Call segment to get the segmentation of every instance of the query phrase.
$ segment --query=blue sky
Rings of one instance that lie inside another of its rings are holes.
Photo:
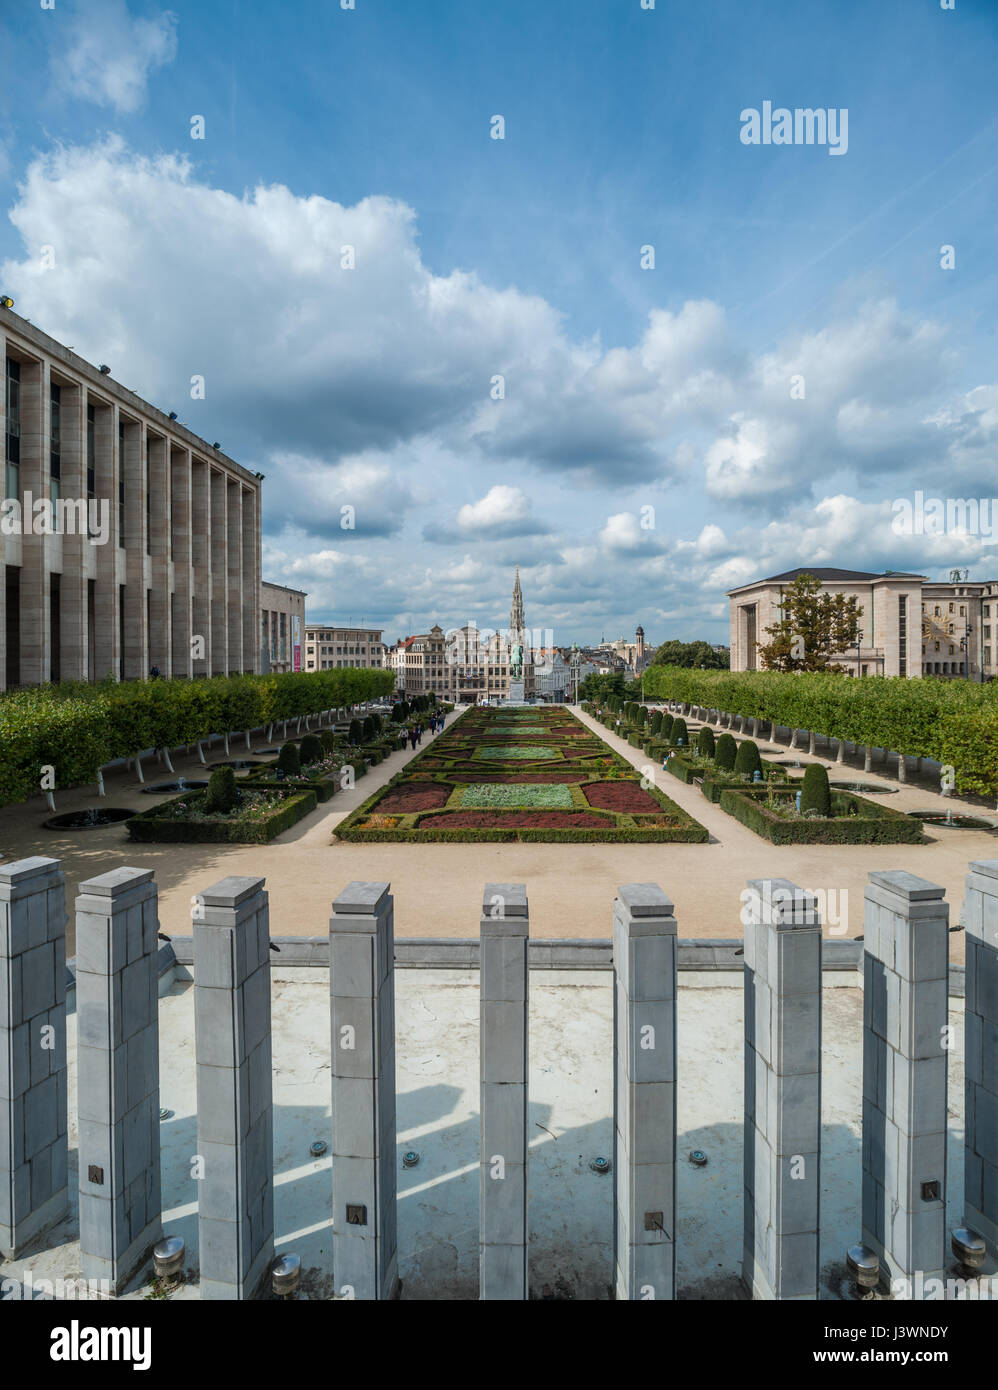
[[[309,591],[315,616],[378,620],[391,638],[433,622],[504,622],[514,563],[521,563],[528,622],[565,642],[645,628],[650,638],[727,636],[725,588],[802,563],[943,573],[959,563],[978,577],[998,577],[986,538],[895,536],[891,501],[910,495],[994,495],[998,417],[995,265],[998,7],[994,0],[805,1],[799,4],[609,0],[361,0],[344,12],[335,1],[180,3],[10,0],[0,22],[7,63],[0,101],[0,277],[22,313],[265,474],[265,574]],[[768,100],[775,106],[848,109],[848,149],[743,144],[740,114]],[[192,374],[205,376],[205,400],[188,399]],[[190,139],[191,116],[204,116],[205,140]],[[493,115],[505,117],[505,140],[489,138]],[[356,530],[342,530],[342,507],[355,508]],[[340,266],[343,245],[356,247],[353,271]],[[652,245],[656,268],[641,269],[641,247]],[[940,267],[942,246],[954,247],[955,269]],[[505,377],[505,398],[491,399],[494,375]]]

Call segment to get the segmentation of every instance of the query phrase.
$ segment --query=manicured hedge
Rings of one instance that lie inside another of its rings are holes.
[[[38,793],[43,767],[53,766],[56,790],[96,781],[98,770],[112,760],[133,756],[146,748],[173,748],[190,745],[214,733],[254,728],[373,698],[394,688],[394,672],[347,668],[328,671],[220,677],[206,679],[87,683],[71,682],[0,694],[0,805],[26,800]]]
[[[958,679],[859,677],[814,673],[700,671],[686,668],[651,666],[644,674],[645,691],[657,696],[815,732],[833,738],[935,760],[954,768],[956,791],[998,795],[998,683],[979,684]]]
[[[268,843],[317,808],[316,792],[308,786],[274,805],[274,811],[265,820],[255,823],[195,821],[177,819],[163,815],[163,809],[183,799],[190,803],[204,800],[206,791],[191,792],[136,815],[125,822],[132,840],[140,842],[206,843]],[[284,784],[277,784],[285,790]]]
[[[927,844],[920,822],[905,815],[851,794],[833,793],[832,803],[837,815],[831,820],[784,819],[767,808],[765,800],[769,794],[768,788],[742,790],[731,788],[723,789],[720,799],[720,808],[755,832],[775,844]],[[849,802],[859,806],[860,814],[854,816],[843,814]]]

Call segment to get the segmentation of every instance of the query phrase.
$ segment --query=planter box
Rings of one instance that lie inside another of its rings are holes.
[[[316,792],[311,788],[305,788],[274,804],[273,811],[260,821],[249,823],[233,821],[192,821],[162,815],[164,810],[182,800],[189,803],[202,801],[206,795],[206,790],[186,794],[133,817],[126,822],[131,840],[139,842],[208,843],[268,843],[315,809],[317,805]],[[282,791],[289,790],[284,784],[278,784]],[[240,789],[246,786],[245,782],[240,784]]]
[[[785,819],[775,814],[764,804],[769,790],[765,788],[738,790],[730,787],[722,790],[719,800],[721,809],[761,836],[776,844],[923,844],[929,842],[922,831],[921,823],[903,814],[849,793],[832,792],[832,806],[839,814],[829,820]],[[853,802],[859,810],[857,815],[844,814],[846,806]]]

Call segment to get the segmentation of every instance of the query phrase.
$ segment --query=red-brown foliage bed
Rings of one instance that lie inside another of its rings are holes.
[[[389,792],[377,805],[377,813],[409,813],[442,808],[451,793],[451,788],[445,784],[429,782],[420,784],[400,785]]]
[[[636,784],[623,781],[614,781],[600,782],[585,783],[583,790],[590,805],[599,809],[625,813],[642,812],[654,812],[660,809],[648,792]]]
[[[422,818],[416,828],[440,830],[461,829],[522,828],[553,829],[611,829],[616,822],[607,818],[581,812],[528,812],[460,811]]]

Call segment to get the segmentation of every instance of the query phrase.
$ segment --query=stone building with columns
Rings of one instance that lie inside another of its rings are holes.
[[[0,689],[66,679],[142,678],[155,666],[163,676],[188,676],[258,671],[261,624],[261,478],[116,381],[107,368],[93,366],[4,305],[0,306],[0,359],[5,373],[0,408],[5,457],[0,543]]]

